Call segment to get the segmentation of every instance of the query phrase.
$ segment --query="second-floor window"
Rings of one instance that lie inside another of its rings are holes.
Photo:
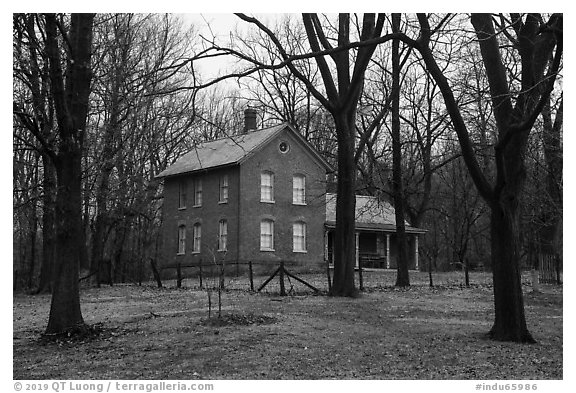
[[[194,206],[197,207],[202,206],[202,180],[198,178],[194,180]]]
[[[273,172],[267,171],[261,173],[261,202],[274,202],[274,176]]]
[[[219,198],[219,202],[222,203],[227,203],[228,199],[228,192],[229,186],[228,179],[228,175],[223,175],[220,177]]]
[[[178,204],[178,209],[182,209],[186,208],[187,190],[187,183],[185,180],[179,182]]]
[[[227,220],[220,220],[219,223],[219,228],[218,247],[218,251],[226,251],[227,249]]]
[[[293,176],[293,204],[303,205],[306,204],[306,176],[299,174]]]
[[[201,250],[201,225],[200,223],[196,223],[193,227],[193,247],[192,252],[195,253],[199,253]]]

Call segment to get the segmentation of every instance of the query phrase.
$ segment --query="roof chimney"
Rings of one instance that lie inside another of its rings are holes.
[[[250,131],[251,130],[255,130],[256,128],[257,116],[257,112],[254,108],[248,107],[248,108],[244,110],[245,125],[244,126],[244,133],[246,133]]]

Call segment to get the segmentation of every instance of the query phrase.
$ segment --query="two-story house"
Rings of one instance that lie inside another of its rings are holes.
[[[243,133],[204,143],[181,157],[172,165],[158,175],[164,182],[163,229],[164,265],[189,264],[198,265],[200,259],[206,264],[224,260],[228,262],[296,262],[313,268],[321,266],[325,261],[332,262],[334,249],[333,235],[335,227],[335,195],[327,192],[326,176],[334,170],[304,138],[287,123],[263,129],[256,129],[256,111],[248,108],[245,112],[245,128]],[[396,268],[396,226],[394,209],[389,203],[367,196],[356,196],[356,261],[366,267],[381,268]],[[406,222],[406,231],[412,245],[411,268],[419,269],[418,238],[427,230],[411,227]]]
[[[246,125],[244,133],[204,143],[181,157],[172,165],[158,175],[164,182],[163,228],[164,264],[197,264],[202,257],[203,264],[223,260],[236,262],[287,261],[320,265],[324,260],[324,238],[326,215],[326,173],[334,170],[300,134],[287,124],[256,130],[256,112],[248,108],[245,112]]]

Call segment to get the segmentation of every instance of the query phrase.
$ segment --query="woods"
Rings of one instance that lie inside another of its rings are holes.
[[[488,271],[493,274],[495,319],[489,335],[499,341],[534,342],[525,318],[520,272],[534,267],[540,254],[562,255],[563,14],[400,14],[278,15],[274,20],[237,13],[238,29],[222,35],[201,33],[202,26],[192,24],[182,15],[134,14],[13,14],[13,266],[15,290],[52,293],[52,307],[46,333],[57,333],[83,326],[78,287],[152,280],[151,259],[161,265],[163,185],[156,175],[201,142],[235,135],[243,126],[243,110],[249,106],[256,109],[258,128],[288,121],[337,171],[326,180],[337,196],[333,282],[329,294],[340,297],[358,296],[354,275],[356,254],[355,195],[371,195],[394,205],[396,212],[396,231],[399,241],[396,286],[409,287],[408,252],[414,247],[402,236],[406,222],[429,230],[420,240],[421,269],[439,271],[469,268]],[[204,65],[212,59],[229,59],[216,74]]]

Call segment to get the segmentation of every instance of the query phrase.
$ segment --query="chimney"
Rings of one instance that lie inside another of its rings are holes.
[[[244,133],[248,133],[249,131],[254,130],[258,127],[256,127],[257,117],[257,112],[254,108],[248,107],[248,108],[244,110],[245,123],[244,128]]]

